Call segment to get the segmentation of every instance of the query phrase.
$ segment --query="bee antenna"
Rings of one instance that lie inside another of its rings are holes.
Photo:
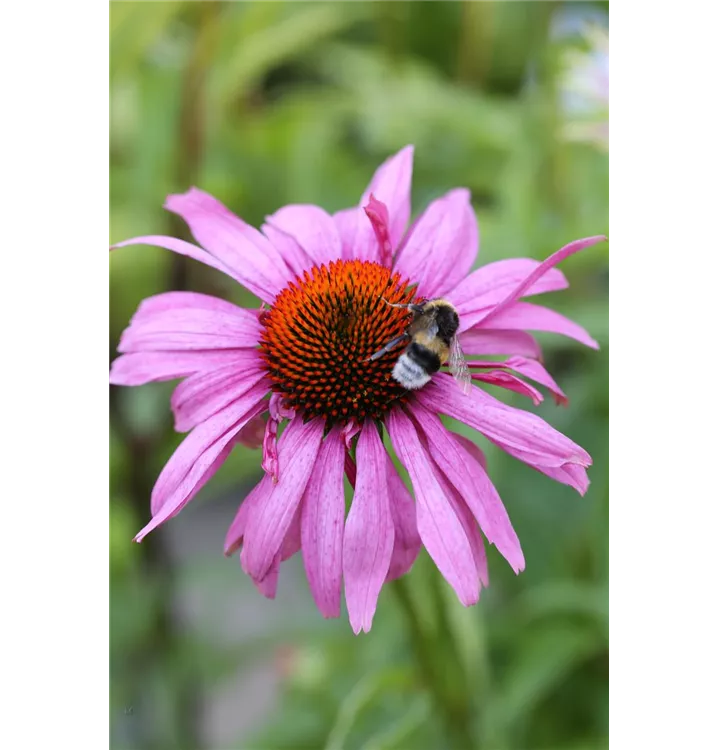
[[[392,307],[406,309],[411,309],[416,306],[409,304],[391,303],[382,296],[379,297],[383,302]]]

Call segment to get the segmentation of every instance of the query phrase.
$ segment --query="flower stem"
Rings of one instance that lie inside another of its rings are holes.
[[[451,641],[454,637],[441,626],[438,639],[428,633],[416,608],[405,580],[400,578],[394,581],[391,588],[404,614],[409,632],[410,641],[414,656],[423,679],[445,724],[446,735],[450,742],[449,746],[459,750],[475,750],[476,746],[471,733],[465,680],[459,685],[452,685],[451,680],[458,674],[464,675],[463,665],[459,661],[458,651],[453,643],[447,651],[441,647],[440,639],[448,637]],[[450,664],[436,662],[439,656],[448,658]],[[448,626],[444,612],[443,619]]]

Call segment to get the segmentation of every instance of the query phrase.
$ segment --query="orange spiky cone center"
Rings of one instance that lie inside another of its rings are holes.
[[[414,300],[414,288],[408,288],[408,282],[377,263],[356,260],[346,261],[338,260],[305,272],[279,294],[272,308],[261,315],[264,330],[261,340],[261,350],[275,392],[281,394],[286,407],[295,409],[307,419],[320,416],[332,423],[344,423],[351,419],[359,423],[368,418],[380,419],[396,403],[406,397],[406,390],[390,377],[393,367],[406,345],[402,345],[373,361],[367,360],[389,342],[406,332],[412,318],[411,311],[386,304],[407,304]]]

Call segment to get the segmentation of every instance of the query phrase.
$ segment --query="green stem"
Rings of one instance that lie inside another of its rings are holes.
[[[445,598],[442,591],[442,578],[437,568],[432,568],[429,577],[432,596],[435,604],[434,608],[437,618],[437,642],[443,650],[446,657],[445,679],[448,693],[451,698],[454,715],[462,717],[462,722],[468,724],[470,720],[469,689],[469,681],[463,658],[462,658],[455,635],[448,618]]]
[[[468,710],[468,702],[464,693],[462,700],[457,702],[452,694],[454,691],[448,686],[444,674],[456,674],[457,670],[463,673],[463,667],[458,661],[458,653],[453,642],[449,652],[453,667],[446,673],[436,667],[435,655],[440,654],[445,655],[438,640],[429,635],[423,625],[404,578],[393,581],[391,588],[404,614],[407,623],[411,645],[421,675],[445,724],[446,734],[451,746],[457,750],[473,750],[477,747],[471,734]],[[465,692],[465,684],[458,689]],[[454,640],[450,633],[449,639]]]

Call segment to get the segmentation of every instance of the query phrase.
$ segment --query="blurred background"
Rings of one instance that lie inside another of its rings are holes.
[[[400,592],[384,587],[371,634],[354,637],[346,619],[324,621],[312,603],[299,556],[284,565],[277,600],[266,601],[242,573],[237,559],[222,556],[223,537],[239,503],[260,476],[260,454],[240,446],[195,502],[138,546],[130,540],[148,520],[151,485],[181,439],[173,430],[168,403],[173,383],[111,389],[111,746],[116,750],[217,750],[446,748],[453,743],[434,704],[410,623],[398,601],[410,597],[445,691],[470,720],[473,747],[491,750],[591,750],[608,747],[608,246],[603,243],[562,264],[572,288],[540,300],[583,324],[602,345],[597,353],[567,339],[540,335],[548,367],[571,400],[567,410],[546,399],[537,413],[592,453],[591,487],[584,498],[483,443],[491,474],[521,539],[528,568],[517,578],[492,547],[488,549],[491,584],[476,607],[463,609],[423,552]],[[480,264],[511,256],[544,257],[575,238],[608,232],[608,2],[599,2],[191,2],[112,2],[111,7],[111,242],[142,234],[188,235],[182,223],[161,208],[166,195],[197,184],[253,225],[286,203],[311,201],[331,211],[355,205],[377,165],[408,143],[416,144],[412,207],[416,216],[431,200],[456,185],[471,189],[481,231]],[[172,289],[204,291],[250,306],[256,301],[219,273],[156,248],[140,246],[118,250],[110,258],[110,356],[141,298]],[[503,391],[500,398],[532,411],[529,401]]]

